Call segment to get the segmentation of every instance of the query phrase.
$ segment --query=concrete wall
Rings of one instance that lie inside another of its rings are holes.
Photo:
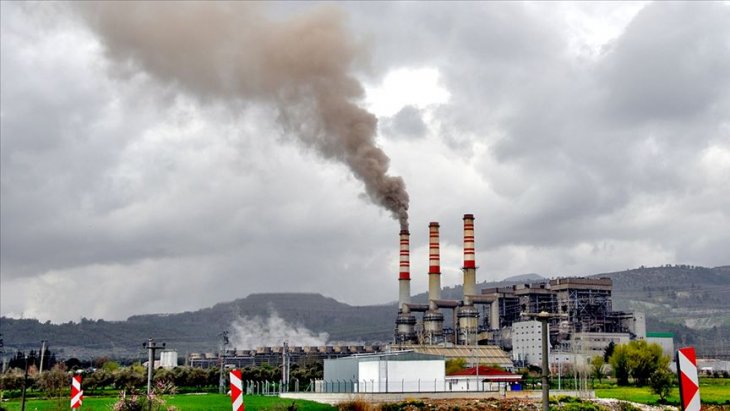
[[[358,392],[388,392],[431,391],[444,391],[445,362],[441,360],[399,361],[390,361],[380,360],[378,361],[362,361],[359,365],[359,381],[370,382],[370,384],[361,384]]]

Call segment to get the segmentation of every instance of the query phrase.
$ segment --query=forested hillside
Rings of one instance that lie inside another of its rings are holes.
[[[143,343],[149,336],[163,342],[180,353],[217,351],[221,332],[230,329],[236,321],[246,318],[277,316],[290,326],[305,328],[315,334],[328,333],[330,342],[388,342],[392,339],[397,303],[372,306],[352,306],[318,294],[274,293],[256,294],[201,310],[174,314],[156,314],[132,316],[125,321],[83,320],[78,323],[50,324],[31,319],[0,318],[0,331],[3,335],[6,351],[39,349],[41,339],[46,339],[59,358],[108,356],[115,357],[144,357]],[[678,344],[696,345],[702,355],[730,355],[730,276],[730,266],[711,268],[683,266],[664,266],[595,275],[613,278],[614,284],[614,309],[647,313],[647,328],[651,331],[667,331],[675,333]],[[541,280],[540,276],[532,274],[513,280],[478,284],[478,289]],[[441,297],[449,299],[461,298],[461,285],[444,289]],[[412,296],[414,302],[426,302],[426,292]]]

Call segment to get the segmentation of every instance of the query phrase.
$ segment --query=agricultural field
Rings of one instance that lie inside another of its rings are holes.
[[[204,411],[231,410],[231,401],[229,396],[220,394],[184,394],[172,396],[163,396],[166,405],[173,406],[182,411]],[[293,403],[298,411],[331,411],[336,409],[328,405],[309,401],[281,399],[277,397],[253,396],[244,396],[244,402],[247,411],[264,410],[277,410],[286,411]],[[61,401],[32,399],[27,401],[25,409],[29,411],[52,411],[69,409],[69,403],[66,397]],[[116,397],[85,397],[80,411],[109,411],[117,399]],[[16,399],[8,402],[3,402],[0,406],[9,411],[17,411],[21,409],[21,402]]]
[[[652,393],[649,387],[613,387],[611,388],[598,388],[595,390],[597,398],[612,398],[645,404],[656,404],[659,398],[658,395]],[[700,393],[702,402],[708,404],[726,404],[730,405],[730,379],[710,378],[702,378],[700,381]],[[679,392],[676,386],[671,391],[669,396],[666,401],[671,404],[679,404]]]

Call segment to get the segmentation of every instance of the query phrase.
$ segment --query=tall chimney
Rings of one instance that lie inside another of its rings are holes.
[[[440,268],[439,231],[439,223],[435,222],[431,222],[429,225],[429,269],[428,273],[429,279],[429,300],[437,300],[441,299],[441,290],[440,277],[441,273]]]
[[[474,232],[474,218],[473,214],[465,214],[463,218],[464,224],[464,264],[463,268],[464,276],[464,281],[463,288],[464,296],[476,295],[476,272],[475,255]]]
[[[403,305],[411,302],[410,287],[410,282],[409,241],[409,230],[400,230],[400,250],[399,283],[399,310],[403,310]]]

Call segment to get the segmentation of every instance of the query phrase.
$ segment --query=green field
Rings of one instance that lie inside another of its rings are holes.
[[[231,410],[231,401],[229,396],[220,394],[189,394],[187,395],[165,396],[166,404],[173,406],[182,411],[204,411]],[[285,411],[294,402],[298,411],[328,411],[335,410],[334,407],[309,401],[281,399],[277,397],[251,396],[244,396],[245,407],[247,411],[264,410],[278,410]],[[51,400],[27,400],[25,410],[30,411],[44,411],[69,410],[69,401],[64,397],[63,401]],[[111,410],[117,397],[85,397],[80,411]],[[4,402],[0,405],[9,411],[16,411],[22,408],[19,400]]]
[[[657,403],[659,396],[651,392],[650,388],[646,387],[613,387],[596,389],[595,391],[598,398],[612,398],[646,404],[653,404]],[[724,379],[704,378],[700,380],[700,394],[702,403],[713,404],[730,404],[730,379]],[[679,396],[678,387],[672,389],[667,401],[671,404],[679,404]]]

